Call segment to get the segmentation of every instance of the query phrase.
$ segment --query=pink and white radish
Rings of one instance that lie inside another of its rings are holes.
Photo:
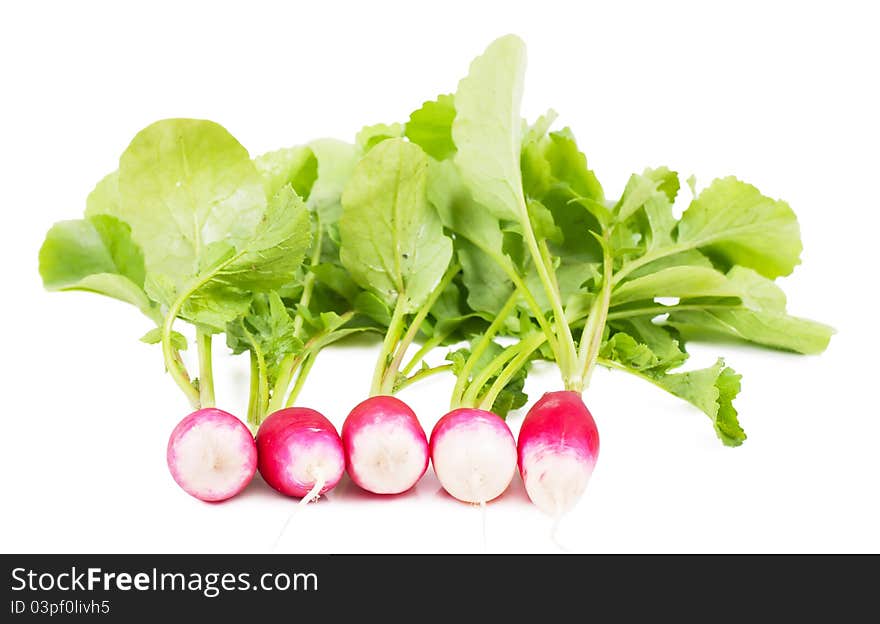
[[[230,498],[245,488],[254,476],[257,465],[257,451],[254,438],[247,426],[233,415],[215,408],[204,408],[189,414],[173,430],[167,446],[167,463],[172,476],[179,486],[189,494],[203,501],[216,502]]]
[[[256,436],[256,445],[259,459],[258,466],[261,475],[270,486],[283,494],[311,501],[335,487],[343,475],[345,464],[344,452],[340,438],[333,424],[317,411],[308,408],[292,407],[273,412],[260,426]]]
[[[528,494],[533,503],[546,513],[558,518],[573,507],[585,490],[596,462],[599,451],[599,434],[591,414],[583,402],[579,393],[572,391],[558,391],[544,394],[529,410],[521,426],[518,441],[518,465]]]
[[[414,412],[406,403],[392,396],[380,395],[368,398],[353,409],[344,422],[342,429],[342,439],[349,476],[360,487],[375,494],[399,494],[412,488],[427,470],[429,458],[427,437]]]
[[[450,412],[439,420],[432,431],[430,439],[430,451],[435,473],[444,489],[455,498],[464,502],[483,504],[500,496],[508,487],[516,471],[517,454],[514,438],[507,424],[496,414],[477,408],[460,408]]]

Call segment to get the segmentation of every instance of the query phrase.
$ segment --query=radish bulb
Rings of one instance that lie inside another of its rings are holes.
[[[256,436],[256,444],[259,458],[258,467],[261,475],[271,487],[288,496],[313,500],[335,487],[343,475],[345,463],[342,443],[334,426],[321,413],[308,408],[297,407],[282,409],[271,414],[260,426]]]
[[[518,458],[519,468],[529,497],[541,510],[557,518],[571,509],[585,490],[599,454],[599,437],[596,425],[589,411],[584,404],[579,393],[572,391],[558,391],[544,394],[529,410],[521,426],[518,442]]]
[[[498,497],[506,490],[516,471],[516,446],[513,435],[504,420],[495,414],[484,410],[473,408],[461,408],[449,412],[438,421],[430,436],[430,453],[435,472],[443,488],[455,498],[464,502],[483,504]]]
[[[189,494],[203,501],[216,502],[230,498],[245,488],[255,474],[257,463],[257,450],[253,436],[247,426],[233,415],[215,408],[206,408],[195,411],[184,418],[173,430],[167,446],[167,463],[172,476],[179,486]]]
[[[342,438],[348,472],[352,480],[363,489],[376,494],[396,494],[404,492],[413,487],[426,471],[429,459],[427,437],[414,412],[406,403],[392,396],[379,395],[367,399],[355,407],[346,419],[342,428]]]

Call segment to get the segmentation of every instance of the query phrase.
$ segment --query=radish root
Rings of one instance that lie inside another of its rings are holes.
[[[310,490],[297,504],[286,520],[275,540],[271,551],[276,552],[294,516],[304,507],[311,502],[316,501],[320,498],[320,493],[327,481],[323,476],[319,476]]]

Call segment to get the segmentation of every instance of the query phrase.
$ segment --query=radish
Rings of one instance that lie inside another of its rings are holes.
[[[431,457],[435,472],[443,488],[455,498],[464,502],[483,504],[498,497],[506,490],[516,471],[516,446],[513,435],[503,419],[489,411],[473,408],[461,408],[449,412],[438,421],[431,434],[430,441]]]
[[[216,502],[230,498],[245,488],[254,475],[257,465],[257,450],[253,436],[247,427],[233,415],[215,408],[204,408],[189,414],[174,428],[167,445],[167,463],[172,476],[179,486],[190,495],[203,501]]]
[[[307,408],[295,407],[276,411],[263,421],[256,435],[256,444],[259,460],[258,465],[260,473],[269,485],[283,494],[311,501],[335,487],[343,475],[345,462],[341,440],[334,426],[320,412]]]
[[[367,491],[379,494],[397,494],[409,490],[420,479],[427,469],[429,457],[427,437],[414,412],[406,403],[392,396],[379,395],[368,398],[352,410],[342,427],[342,438],[349,475],[356,484]]]
[[[428,460],[427,439],[413,411],[391,395],[426,376],[451,369],[448,365],[430,367],[422,360],[431,347],[422,347],[405,363],[406,354],[420,332],[428,330],[425,320],[462,268],[453,259],[453,244],[427,195],[429,158],[420,146],[399,137],[380,141],[363,155],[345,185],[341,199],[342,211],[339,221],[339,259],[355,283],[369,293],[375,307],[387,309],[388,315],[379,317],[385,328],[385,335],[376,362],[369,397],[352,410],[342,429],[349,472],[356,484],[368,491],[381,494],[396,494],[411,488],[425,472]]]
[[[518,438],[518,465],[528,494],[533,503],[543,511],[557,518],[571,509],[585,490],[597,459],[599,451],[599,434],[591,414],[583,402],[579,393],[572,391],[547,392],[531,408],[523,421]]]

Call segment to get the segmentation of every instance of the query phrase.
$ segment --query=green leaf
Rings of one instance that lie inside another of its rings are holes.
[[[358,152],[354,145],[333,139],[319,139],[308,144],[317,159],[317,177],[312,187],[307,203],[308,208],[317,213],[324,227],[329,229],[337,223],[342,212],[341,197],[345,184],[351,176],[358,159]]]
[[[670,312],[668,323],[684,332],[695,333],[710,337],[714,335],[730,336],[750,342],[774,348],[805,354],[820,354],[826,349],[834,332],[833,328],[818,322],[777,312],[754,311],[745,308],[731,307],[731,309],[720,309]]]
[[[425,102],[422,107],[411,114],[405,130],[406,137],[412,142],[418,145],[430,156],[438,160],[447,159],[455,153],[456,147],[452,137],[452,123],[456,114],[453,95],[446,94],[438,96],[436,100]]]
[[[738,421],[737,412],[732,403],[741,388],[741,377],[732,369],[724,365],[724,361],[720,359],[713,367],[681,373],[665,375],[657,379],[657,383],[666,390],[696,406],[711,418],[719,439],[727,446],[739,446],[745,441],[746,435]]]
[[[118,207],[120,202],[118,184],[118,171],[114,171],[103,178],[95,187],[87,198],[86,204],[85,217],[91,217],[97,215],[114,215],[118,214]]]
[[[183,305],[179,316],[188,321],[211,333],[220,333],[224,331],[229,322],[246,313],[251,303],[253,296],[251,292],[216,282],[209,282],[187,298]],[[175,289],[173,302],[181,292]]]
[[[422,149],[401,139],[389,139],[375,146],[358,164],[343,193],[343,214],[340,221],[341,248],[340,255],[341,262],[360,286],[369,289],[392,307],[400,298],[405,312],[413,312],[421,306],[448,267],[452,252],[452,241],[444,235],[439,217],[427,200],[426,191],[428,160]]]
[[[377,124],[364,127],[358,134],[356,138],[356,144],[361,153],[364,154],[368,152],[379,143],[388,139],[404,137],[404,125],[397,123],[393,124]]]
[[[674,202],[680,188],[680,182],[677,172],[671,170],[664,166],[654,169],[646,169],[643,175],[656,182],[657,184],[656,188],[665,195],[670,203]]]
[[[336,264],[330,263],[324,263],[310,267],[310,271],[315,275],[315,279],[320,283],[326,286],[352,304],[358,295],[362,291],[344,268]]]
[[[577,198],[583,200],[589,200],[602,204],[604,200],[603,190],[593,171],[589,169],[585,155],[579,150],[573,133],[568,127],[539,138],[533,137],[525,142],[521,161],[523,172],[523,185],[528,196],[541,199],[556,187],[563,186],[568,192],[568,199]]]
[[[284,187],[289,184],[300,197],[307,199],[317,178],[318,170],[318,162],[313,150],[307,146],[299,146],[277,150],[264,154],[254,159],[254,164],[262,177],[267,197],[273,197]]]
[[[371,319],[383,327],[388,327],[391,320],[391,310],[385,302],[370,291],[361,291],[354,300],[354,309],[361,314]]]
[[[523,391],[528,371],[528,364],[520,368],[517,372],[499,393],[493,403],[491,411],[502,418],[506,418],[510,411],[523,407],[528,401],[528,395]]]
[[[159,344],[162,339],[162,334],[161,329],[157,327],[150,330],[139,339],[146,344]],[[173,348],[179,351],[185,351],[188,347],[187,341],[184,335],[176,331],[171,331],[171,343]]]
[[[532,228],[535,234],[538,239],[544,239],[557,244],[561,244],[564,239],[562,230],[557,226],[549,209],[538,200],[530,199],[527,204],[528,212]]]
[[[211,243],[223,242],[236,248],[244,247],[263,218],[266,200],[262,179],[247,152],[226,130],[211,121],[175,119],[157,122],[138,133],[120,159],[118,216],[131,226],[132,236],[143,251],[147,271],[166,275],[180,285],[197,274]]]
[[[799,261],[802,246],[796,216],[787,203],[765,197],[753,186],[740,181],[732,176],[716,180],[695,199],[684,213],[678,225],[678,247],[700,248],[729,267],[738,264],[753,269],[765,277],[772,278],[790,274]]]
[[[710,336],[715,335],[730,336],[765,346],[807,354],[818,354],[826,349],[834,332],[832,328],[821,323],[788,315],[786,311],[786,298],[783,290],[771,280],[750,269],[738,266],[731,269],[726,276],[730,287],[735,290],[742,304],[726,306],[713,305],[715,301],[698,301],[682,300],[681,304],[693,307],[703,303],[708,307],[704,310],[671,311],[668,322],[681,330]]]
[[[608,347],[616,350],[621,355],[609,358],[622,362],[626,361],[626,350],[632,348],[637,351],[644,347],[648,349],[652,355],[649,363],[638,368],[649,368],[664,371],[680,366],[687,360],[688,355],[684,350],[679,335],[675,329],[666,325],[658,325],[645,318],[632,319],[613,321],[613,328],[614,334],[608,342],[618,341]],[[633,344],[626,344],[626,339],[620,336],[625,336],[631,339]]]
[[[58,222],[49,230],[39,253],[39,268],[45,288],[50,291],[79,290],[94,292],[132,304],[153,320],[157,319],[158,310],[143,289],[145,275],[143,257],[137,245],[132,241],[129,227],[121,221],[108,215],[97,214],[86,219]]]
[[[476,203],[464,183],[457,167],[450,161],[437,162],[433,160],[429,162],[428,175],[428,197],[431,204],[436,208],[444,227],[462,236],[485,252],[497,259],[502,255],[503,233],[499,221]]]
[[[633,280],[638,277],[646,276],[670,267],[678,267],[683,266],[688,267],[695,266],[693,267],[713,268],[713,264],[707,257],[697,250],[690,250],[682,252],[668,255],[646,264],[630,273],[628,279]]]
[[[661,350],[657,354],[645,342],[641,342],[625,332],[617,332],[603,344],[600,354],[600,361],[628,371],[689,402],[709,416],[720,440],[727,446],[738,446],[747,438],[739,424],[737,412],[732,403],[739,392],[741,376],[737,374],[720,359],[712,367],[673,374],[667,371],[683,361],[686,355],[678,349],[678,344],[649,329],[654,346]],[[643,324],[637,331],[645,331],[648,326]]]
[[[251,238],[242,244],[234,260],[219,272],[216,279],[226,284],[249,290],[265,291],[280,288],[293,280],[296,272],[302,264],[310,243],[310,215],[304,203],[292,188],[288,185],[281,188],[269,202],[266,211]]]
[[[265,361],[269,386],[273,387],[281,371],[280,364],[286,355],[298,353],[304,345],[295,335],[295,325],[293,319],[278,294],[273,292],[255,296],[247,313],[229,324],[226,330],[227,344],[234,354],[238,354],[248,350],[260,353]]]
[[[463,238],[457,238],[455,244],[457,258],[462,267],[462,281],[467,291],[467,302],[471,309],[478,312],[493,315],[500,311],[514,290],[513,284],[494,260],[478,247]]]
[[[632,174],[629,179],[622,195],[615,207],[614,212],[619,222],[623,222],[630,218],[636,211],[643,207],[648,200],[658,192],[659,181],[644,175]]]
[[[522,133],[520,106],[523,90],[526,55],[524,43],[515,35],[507,35],[492,42],[483,55],[472,61],[468,76],[460,81],[454,102],[456,113],[452,126],[452,134],[457,150],[455,161],[475,201],[497,218],[523,223],[527,219],[520,172],[520,156]]]
[[[634,301],[659,297],[678,297],[682,298],[699,297],[737,297],[740,293],[740,289],[729,281],[726,275],[714,269],[697,266],[673,266],[624,282],[614,289],[612,296],[612,305],[619,305]]]

